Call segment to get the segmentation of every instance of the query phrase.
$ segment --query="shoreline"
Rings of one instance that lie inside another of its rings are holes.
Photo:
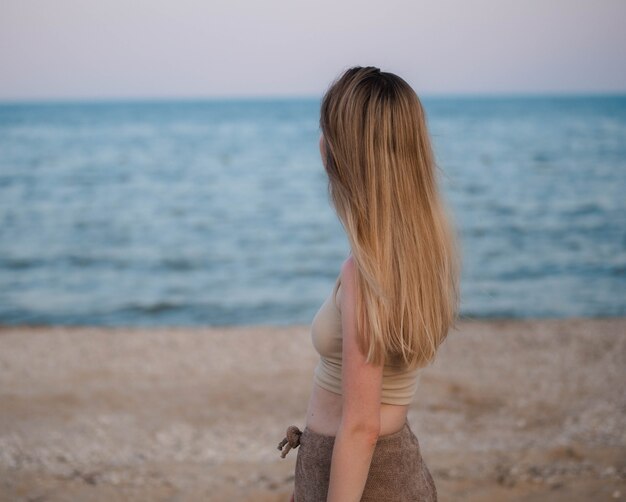
[[[208,330],[232,330],[266,328],[276,328],[280,329],[293,328],[309,329],[310,324],[296,323],[283,323],[279,324],[271,323],[235,324],[165,324],[153,325],[131,324],[116,324],[112,325],[94,324],[4,324],[0,322],[0,335],[3,331],[28,330],[49,330],[66,329],[73,330],[96,329],[105,331],[110,330],[148,331],[177,330],[187,331]],[[569,323],[593,321],[617,321],[626,320],[626,316],[602,315],[598,316],[541,317],[520,317],[494,316],[485,317],[475,316],[462,316],[459,320],[459,324],[484,323],[515,323],[519,324],[530,323]]]
[[[297,451],[282,459],[277,446],[289,424],[303,424],[317,355],[309,339],[309,325],[183,326],[2,326],[0,335],[0,500],[41,497],[57,500],[166,499],[289,501]],[[434,362],[425,368],[408,416],[434,478],[441,500],[555,500],[626,499],[626,396],[622,390],[626,375],[626,317],[576,318],[559,319],[462,319],[444,342]]]

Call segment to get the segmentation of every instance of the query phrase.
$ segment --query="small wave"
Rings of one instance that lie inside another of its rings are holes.
[[[545,152],[535,152],[532,157],[532,161],[539,163],[545,163],[549,162],[553,159],[551,155]]]
[[[14,258],[4,258],[0,259],[0,268],[16,270],[20,270],[34,268],[46,265],[46,263],[44,260],[33,258],[21,258],[18,257]]]
[[[168,258],[161,261],[160,264],[166,269],[179,271],[192,270],[198,269],[199,267],[198,263],[194,260],[191,260],[183,258]]]
[[[131,304],[124,308],[124,310],[133,312],[153,314],[178,310],[187,307],[187,305],[183,304],[165,301],[159,301],[154,303],[146,304]]]
[[[606,213],[605,212],[602,207],[598,204],[594,202],[588,203],[582,203],[574,208],[569,208],[563,212],[564,215],[569,216],[584,216],[592,214],[602,215]]]

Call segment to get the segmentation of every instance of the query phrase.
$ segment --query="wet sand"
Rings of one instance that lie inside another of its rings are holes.
[[[307,326],[252,326],[244,327],[182,329],[176,328],[116,329],[64,327],[0,327],[0,501],[104,501],[127,500],[172,501],[289,501],[297,450],[282,459],[277,446],[289,424],[303,426],[317,355],[312,347]],[[449,336],[432,365],[425,369],[408,420],[420,442],[422,453],[435,479],[440,501],[548,501],[626,500],[626,318],[547,320],[465,320]]]

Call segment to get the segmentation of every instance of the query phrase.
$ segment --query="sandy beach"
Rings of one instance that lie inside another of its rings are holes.
[[[247,326],[222,328],[177,328],[5,327],[0,329],[0,500],[15,501],[103,501],[126,500],[173,501],[289,501],[297,451],[282,459],[277,446],[289,424],[303,426],[317,355],[310,342],[308,326]],[[440,501],[573,501],[626,500],[626,318],[548,320],[465,320],[449,335],[434,363],[425,369],[408,417],[436,483]]]

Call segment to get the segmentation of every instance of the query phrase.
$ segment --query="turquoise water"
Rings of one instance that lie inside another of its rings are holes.
[[[318,99],[0,104],[0,324],[83,324],[116,325],[270,324],[309,323],[330,289],[348,250],[347,240],[328,201],[325,176],[318,153]],[[463,317],[546,317],[626,315],[626,96],[611,97],[423,98],[441,172],[441,187],[455,217],[463,249],[462,312]]]

